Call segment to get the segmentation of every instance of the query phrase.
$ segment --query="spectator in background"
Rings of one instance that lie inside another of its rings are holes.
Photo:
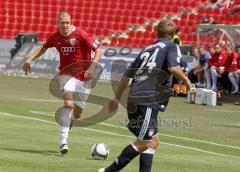
[[[236,46],[236,51],[238,55],[238,69],[236,73],[240,74],[240,45]]]
[[[209,16],[203,16],[201,20],[201,24],[208,24],[209,22]]]
[[[227,59],[225,65],[225,70],[222,78],[224,82],[222,82],[223,86],[228,87],[227,89],[231,91],[231,88],[229,82],[230,80],[234,89],[231,93],[232,94],[233,94],[237,93],[239,88],[238,85],[238,78],[236,73],[238,66],[237,67],[238,63],[237,65],[238,58],[238,54],[234,51],[233,51],[232,47],[228,47],[230,46],[226,47]]]
[[[218,24],[215,20],[213,16],[210,16],[209,19],[209,24]]]
[[[205,74],[207,85],[207,89],[211,89],[212,87],[211,73],[211,69],[212,65],[216,63],[217,61],[217,57],[215,51],[214,46],[209,46],[209,50],[208,48],[210,54],[208,62],[208,68],[206,70]]]
[[[178,27],[175,32],[175,34],[173,38],[173,42],[177,44],[178,46],[182,46],[183,44],[180,38],[180,30]]]
[[[195,72],[197,75],[198,81],[197,86],[202,87],[206,87],[205,79],[205,75],[207,75],[207,71],[206,71],[208,67],[208,61],[210,57],[210,54],[207,50],[206,52],[204,46],[201,45],[198,49],[199,56],[198,61],[198,66],[196,68]]]
[[[225,8],[229,8],[230,4],[231,1],[229,0],[216,0],[218,1],[214,0],[212,1],[213,5],[210,7],[214,8],[218,8],[221,9],[221,10]]]
[[[215,47],[215,52],[217,60],[213,63],[211,65],[211,75],[212,83],[212,87],[211,89],[215,91],[219,90],[217,88],[217,82],[218,76],[219,78],[224,71],[224,67],[227,57],[227,55],[225,49],[221,47],[219,43],[217,43],[216,45],[215,43],[214,49]]]
[[[215,20],[213,16],[210,16],[206,15],[208,16],[203,16],[202,19],[201,24],[218,24]],[[204,33],[202,34],[208,33],[210,35],[214,34],[212,35],[217,35],[218,33],[218,29],[212,29],[208,28],[210,29],[202,28],[201,27],[200,33]]]
[[[227,13],[227,15],[237,15],[235,16],[239,15],[240,11],[240,0],[234,0],[233,6],[232,4],[231,7],[232,7]]]
[[[186,77],[187,75],[188,77],[192,83],[196,83],[198,81],[197,78],[195,71],[195,70],[199,64],[198,60],[199,56],[198,49],[195,45],[193,48],[192,46],[192,52],[193,60],[189,67],[188,68],[187,72],[185,73]]]
[[[239,86],[238,84],[239,87],[237,87],[240,88],[240,45],[239,45],[237,46],[236,47],[236,51],[238,54],[238,68],[236,72],[235,72],[239,82]],[[239,102],[235,102],[234,104],[236,105],[240,105],[240,100]],[[240,89],[239,89],[239,93],[240,93]]]
[[[237,61],[238,65],[238,68],[236,72],[235,72],[237,75],[239,82],[239,87],[240,89],[240,45],[239,45],[237,46],[236,47],[236,51],[238,55],[238,63]],[[240,90],[239,90],[239,91],[240,91]]]

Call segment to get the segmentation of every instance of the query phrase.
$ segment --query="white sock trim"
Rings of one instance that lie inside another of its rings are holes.
[[[155,154],[155,150],[151,148],[149,148],[143,152],[141,153],[144,154],[153,154],[151,155]]]
[[[138,148],[133,144],[130,145],[134,148],[132,149],[137,150],[135,151],[139,152]]]

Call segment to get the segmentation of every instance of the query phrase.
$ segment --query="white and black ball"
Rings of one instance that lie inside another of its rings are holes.
[[[91,157],[92,155],[93,159],[100,160],[104,160],[108,157],[109,153],[109,149],[107,145],[108,144],[102,143],[97,143],[93,145],[91,151]]]

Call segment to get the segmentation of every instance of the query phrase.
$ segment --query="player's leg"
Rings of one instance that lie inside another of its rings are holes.
[[[158,125],[158,118],[157,120],[158,111],[152,109],[150,120],[150,122],[148,126],[148,129],[143,138],[143,140],[149,140],[151,141],[147,143],[147,149],[141,152],[139,161],[140,162],[139,167],[139,172],[151,172],[152,165],[153,161],[154,154],[157,149],[158,148],[160,139],[159,140]]]
[[[75,79],[76,87],[76,91],[74,95],[74,106],[72,120],[76,119],[80,119],[82,115],[83,111],[83,110],[86,106],[86,104],[88,97],[90,93],[90,83],[78,80]],[[71,122],[71,128],[72,126],[73,122],[72,124]]]
[[[198,71],[196,75],[197,75],[197,81],[198,79],[197,85],[201,86],[201,73],[202,72]],[[198,70],[200,69],[200,65],[197,69]]]
[[[66,154],[68,151],[67,141],[69,134],[71,119],[73,108],[73,93],[65,93],[64,96],[64,105],[61,109],[60,107],[59,115],[60,133],[61,137],[60,142],[60,150],[62,154]]]
[[[75,104],[74,105],[73,114],[73,118],[76,119],[80,119],[81,117],[82,111],[83,113],[83,108]]]
[[[154,150],[157,146],[159,142],[157,127],[157,123],[156,120],[152,121],[152,115],[153,109],[148,107],[142,106],[137,106],[137,110],[133,113],[129,113],[129,122],[128,127],[131,132],[136,136],[137,136],[137,140],[133,143],[125,147],[121,153],[117,158],[111,165],[104,169],[104,172],[116,172],[122,169],[123,168],[137,156],[145,151],[150,148]],[[152,160],[151,156],[150,159],[142,164],[142,169],[145,168],[151,168]],[[154,116],[155,119],[157,115],[157,111],[154,111],[155,115]],[[143,156],[144,160],[146,157],[144,154]],[[155,135],[154,139],[151,138]]]
[[[73,81],[70,76],[62,75],[61,76],[60,74],[59,79],[61,86],[61,92],[63,93],[64,105],[64,106],[59,109],[57,113],[59,114],[57,114],[59,117],[60,133],[61,137],[60,142],[60,150],[62,154],[66,154],[68,152],[67,139],[68,139],[70,126],[73,108],[74,103],[73,102],[74,98],[75,86]]]
[[[150,140],[144,141],[146,140],[136,140],[134,143],[127,146],[126,146],[118,157],[110,166],[106,168],[104,172],[115,172],[119,171],[124,168],[127,164],[137,156],[140,154],[140,165],[139,172],[151,172],[153,156],[159,144],[159,136],[157,135]]]
[[[100,169],[99,172],[117,172],[124,168],[127,164],[137,156],[140,154],[140,163],[139,172],[151,172],[153,156],[154,156],[155,151],[157,148],[159,144],[159,135],[155,135],[150,141],[138,140],[137,140],[133,143],[125,147],[121,153],[117,158],[111,165],[104,169]]]
[[[211,79],[210,68],[206,68],[204,71],[205,73],[205,77],[207,85],[206,86],[207,89],[211,89]]]
[[[153,159],[155,152],[159,145],[159,135],[157,135],[153,137],[150,144],[148,149],[144,151],[140,154],[139,163],[139,172],[151,172],[152,167]]]
[[[234,72],[229,72],[228,75],[228,77],[232,84],[234,88],[234,90],[230,93],[234,94],[237,93],[239,88],[238,87],[238,79]]]
[[[217,68],[215,67],[211,67],[211,74],[212,84],[212,88],[211,89],[215,91],[217,90],[217,81],[218,77]]]

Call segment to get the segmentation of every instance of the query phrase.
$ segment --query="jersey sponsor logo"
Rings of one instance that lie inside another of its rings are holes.
[[[100,43],[97,39],[93,42],[93,47],[96,48],[97,48]]]
[[[154,129],[149,129],[148,134],[149,137],[152,137],[154,133]]]
[[[73,38],[69,40],[71,44],[71,45],[75,45],[76,43],[76,38]]]
[[[74,47],[61,47],[61,51],[64,53],[76,52],[75,51],[76,48]]]

